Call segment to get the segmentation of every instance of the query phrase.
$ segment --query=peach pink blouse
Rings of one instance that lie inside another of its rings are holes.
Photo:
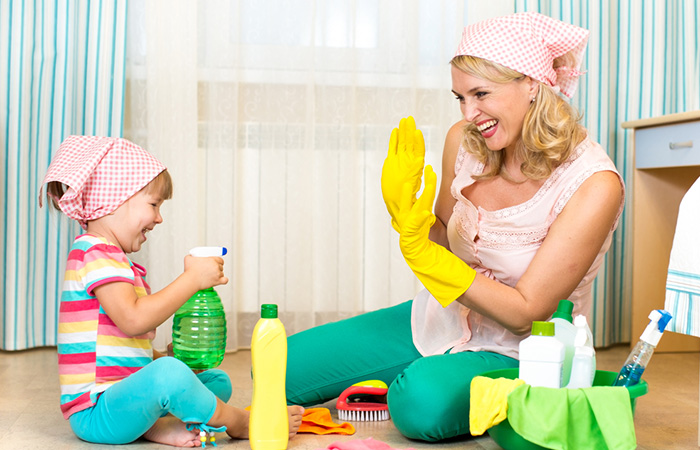
[[[451,250],[479,273],[513,287],[523,274],[547,235],[550,227],[581,184],[591,175],[600,171],[611,171],[619,175],[614,164],[600,145],[587,138],[574,151],[566,162],[557,167],[532,198],[522,204],[495,211],[488,211],[474,205],[462,195],[462,190],[474,182],[472,175],[481,174],[485,166],[460,147],[455,167],[455,176],[451,188],[452,194],[457,201],[446,229]],[[489,351],[517,358],[519,342],[526,337],[513,334],[493,320],[454,302],[443,309],[425,288],[414,297],[412,309],[412,326],[414,345],[424,356],[465,351]],[[610,246],[624,203],[624,183],[620,176],[623,189],[623,197],[616,220],[591,267],[569,298],[574,304],[574,315],[581,314],[588,315],[592,301],[592,283]]]

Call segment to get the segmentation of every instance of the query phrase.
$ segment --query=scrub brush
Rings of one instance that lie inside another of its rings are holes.
[[[373,421],[384,421],[389,419],[389,415],[388,406],[386,402],[387,386],[383,381],[377,380],[370,380],[357,383],[344,390],[338,399],[336,405],[339,419],[343,421],[360,421],[364,422]]]

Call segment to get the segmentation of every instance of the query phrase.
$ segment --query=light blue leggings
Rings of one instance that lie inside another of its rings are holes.
[[[288,337],[287,403],[309,406],[326,402],[339,396],[342,391],[356,382],[378,378],[389,384],[388,399],[389,411],[394,424],[401,433],[409,438],[430,441],[437,441],[469,433],[469,414],[470,384],[473,377],[490,370],[518,367],[518,360],[491,352],[464,352],[422,357],[412,343],[411,322],[411,301],[399,305],[310,329]]]
[[[70,416],[69,421],[74,432],[79,438],[89,442],[107,444],[125,444],[137,439],[153,426],[157,419],[170,413],[184,422],[193,423],[207,423],[216,409],[216,397],[227,403],[233,390],[230,379],[224,371],[213,369],[195,375],[183,362],[171,357],[161,357],[130,376],[112,386],[102,393],[94,406]]]

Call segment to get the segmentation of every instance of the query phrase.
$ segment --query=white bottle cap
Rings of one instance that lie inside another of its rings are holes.
[[[575,326],[580,327],[584,327],[588,326],[586,316],[580,314],[575,317],[574,318],[573,322]]]
[[[191,256],[200,257],[225,256],[227,253],[226,247],[196,247],[191,249],[189,253]]]

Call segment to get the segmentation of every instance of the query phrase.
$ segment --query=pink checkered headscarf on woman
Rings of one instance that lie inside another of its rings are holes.
[[[48,169],[42,185],[56,180],[68,186],[64,196],[56,200],[60,208],[67,216],[78,221],[84,229],[88,221],[100,218],[111,213],[132,196],[144,187],[166,168],[163,164],[145,150],[129,141],[121,138],[90,136],[70,136],[64,140]]]
[[[583,72],[579,71],[590,31],[534,12],[525,12],[486,20],[463,28],[463,35],[455,56],[465,55],[477,57],[491,61],[519,72],[543,83],[571,98],[575,92],[578,82],[578,78]],[[553,67],[554,60],[568,53],[572,54],[572,62],[569,66]]]

